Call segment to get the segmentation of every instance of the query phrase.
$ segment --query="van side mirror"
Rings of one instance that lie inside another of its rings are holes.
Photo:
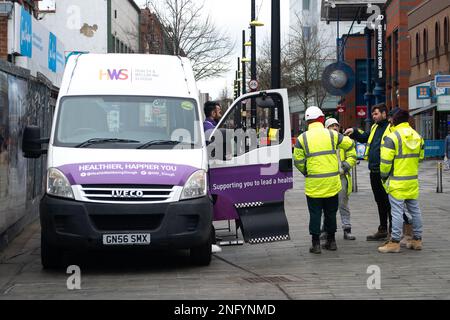
[[[47,153],[47,149],[42,149],[42,144],[50,142],[48,138],[42,139],[40,135],[40,127],[36,126],[27,126],[23,132],[22,145],[23,156],[26,158],[34,158],[32,159],[38,158],[43,154]]]
[[[270,97],[265,94],[262,96],[260,96],[256,98],[256,103],[259,107],[264,108],[271,108],[275,106],[275,104],[272,98]]]

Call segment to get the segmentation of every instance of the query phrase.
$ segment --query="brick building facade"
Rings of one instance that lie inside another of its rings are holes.
[[[172,43],[169,38],[163,26],[155,14],[147,8],[141,10],[140,27],[140,37],[141,47],[142,53],[151,54],[173,54],[174,51]]]
[[[0,59],[7,60],[8,56],[8,17],[9,16],[0,14]]]
[[[410,53],[411,65],[409,97],[410,106],[415,109],[412,113],[415,117],[416,126],[425,139],[432,140],[440,140],[445,138],[450,127],[450,90],[444,91],[435,90],[434,85],[435,75],[450,75],[450,1],[434,0],[428,0],[409,12],[408,17],[409,24],[408,28],[411,41],[411,55]],[[417,94],[423,88],[431,94],[428,98],[424,98]]]
[[[409,109],[408,93],[409,89],[410,66],[410,40],[408,30],[408,12],[412,10],[424,0],[388,0],[385,7],[386,17],[386,59],[385,63],[386,71],[386,103],[389,108],[398,107],[407,110]]]

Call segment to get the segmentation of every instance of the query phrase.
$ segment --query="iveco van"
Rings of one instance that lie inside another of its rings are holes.
[[[259,130],[264,126],[273,131],[255,148],[250,148],[251,142],[246,138],[241,152],[237,152],[236,141],[224,140],[220,146],[232,151],[218,159],[212,159],[210,149],[216,144],[207,142],[202,127],[202,107],[199,103],[198,92],[189,60],[178,56],[109,54],[76,54],[68,58],[52,124],[51,136],[47,139],[40,137],[40,127],[29,126],[24,130],[23,143],[24,156],[36,159],[47,152],[47,190],[40,203],[41,239],[41,259],[45,269],[61,265],[63,253],[68,250],[100,250],[131,247],[189,249],[192,260],[197,265],[209,265],[211,258],[211,246],[214,236],[212,220],[237,220],[247,242],[254,243],[289,239],[288,226],[284,211],[284,192],[292,187],[292,169],[289,115],[286,90],[278,90],[254,93],[244,96],[227,110],[215,133]],[[266,157],[247,157],[264,149]],[[267,175],[263,169],[275,165],[275,169]],[[252,161],[239,162],[242,157],[252,158]],[[254,110],[252,125],[250,115],[252,106]],[[249,115],[243,119],[247,106]]]

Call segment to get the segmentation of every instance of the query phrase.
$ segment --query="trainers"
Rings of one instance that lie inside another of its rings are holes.
[[[344,240],[355,240],[356,238],[356,237],[352,235],[351,230],[352,229],[345,229],[344,232]]]
[[[222,252],[222,248],[218,245],[214,244],[212,244],[212,248],[211,249],[212,253],[218,253]]]
[[[372,235],[368,235],[366,238],[367,241],[386,241],[388,236],[388,233],[386,229],[382,227],[379,227],[377,232],[376,233]]]
[[[400,242],[391,240],[387,242],[382,246],[378,247],[378,251],[382,253],[396,253],[400,252]]]
[[[321,252],[320,242],[313,241],[312,246],[309,250],[310,253],[318,254],[322,253]]]
[[[406,247],[409,249],[418,250],[422,250],[422,240],[420,239],[411,239],[411,240],[407,242]]]
[[[337,249],[336,241],[334,240],[327,240],[327,242],[326,243],[322,245],[322,249],[323,248],[327,250],[334,251],[338,250]]]

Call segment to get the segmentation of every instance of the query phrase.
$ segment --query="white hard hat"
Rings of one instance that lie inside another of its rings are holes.
[[[323,117],[324,115],[321,109],[316,106],[312,106],[308,108],[307,108],[305,112],[305,119],[306,121],[310,120],[314,120],[320,117]]]
[[[334,118],[330,118],[326,120],[325,123],[325,128],[327,128],[334,124],[340,125],[339,124],[339,122]]]

